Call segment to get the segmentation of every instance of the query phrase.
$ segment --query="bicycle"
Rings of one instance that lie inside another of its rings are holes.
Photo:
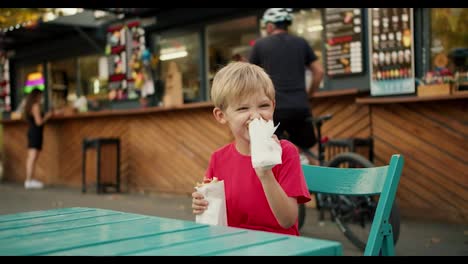
[[[325,217],[325,210],[330,213],[331,219],[345,236],[354,245],[361,250],[364,251],[372,220],[376,209],[378,197],[372,196],[359,196],[329,195],[314,193],[316,201],[316,207],[319,212],[319,220],[323,221]],[[308,149],[300,149],[301,153],[305,154],[308,158],[318,160],[319,166],[356,168],[363,167],[374,167],[374,165],[370,160],[373,160],[373,142],[372,138],[364,139],[357,138],[339,139],[329,139],[326,137],[322,137],[321,129],[324,122],[331,119],[333,115],[329,114],[314,119],[309,117],[305,122],[312,122],[317,133],[318,143],[318,154],[316,155]],[[400,230],[400,212],[395,200],[390,217],[390,224],[392,225],[394,244],[398,241]],[[325,159],[325,147],[330,148],[347,148],[347,151],[334,155],[327,162]],[[304,225],[306,209],[304,204],[299,204],[299,230]],[[363,156],[355,152],[355,147],[365,145],[369,146],[369,160]]]

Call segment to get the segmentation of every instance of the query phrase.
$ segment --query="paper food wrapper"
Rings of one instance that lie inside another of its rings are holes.
[[[249,130],[251,153],[252,164],[254,168],[259,168],[272,167],[275,165],[283,163],[281,157],[282,155],[282,149],[280,145],[275,140],[272,136],[279,125],[279,124],[274,128],[272,119],[268,122],[260,118],[250,121]]]
[[[195,188],[199,193],[201,193],[208,202],[209,203],[207,209],[201,214],[196,216],[196,222],[198,223],[214,225],[223,226],[227,226],[227,219],[226,206],[224,185],[224,181],[222,179],[221,181],[211,182]]]

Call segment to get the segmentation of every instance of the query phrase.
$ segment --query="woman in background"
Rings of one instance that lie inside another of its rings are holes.
[[[34,171],[39,154],[42,149],[43,139],[43,126],[52,115],[51,111],[47,113],[43,116],[42,114],[41,107],[42,91],[38,89],[34,89],[28,96],[26,100],[24,111],[24,117],[28,123],[28,130],[27,134],[28,144],[28,153],[26,165],[26,180],[24,184],[26,189],[38,189],[43,188],[43,182],[33,179]]]

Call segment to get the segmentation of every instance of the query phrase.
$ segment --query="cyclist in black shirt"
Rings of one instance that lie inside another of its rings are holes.
[[[250,57],[250,62],[259,65],[270,75],[276,90],[276,109],[274,115],[275,123],[281,123],[275,133],[279,138],[283,137],[286,131],[289,140],[297,146],[304,149],[311,149],[316,152],[314,147],[317,141],[312,123],[305,120],[313,115],[312,114],[309,103],[309,96],[318,90],[324,74],[323,67],[319,61],[313,50],[305,39],[288,34],[288,27],[292,21],[291,8],[270,8],[264,13],[263,20],[265,23],[268,36],[257,41],[253,47]],[[305,82],[305,73],[306,69],[311,71],[313,79],[308,94]]]

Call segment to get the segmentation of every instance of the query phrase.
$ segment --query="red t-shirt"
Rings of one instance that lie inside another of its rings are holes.
[[[207,178],[217,177],[220,180],[224,180],[228,226],[295,235],[299,235],[297,220],[292,227],[285,229],[281,227],[274,216],[266,198],[262,185],[252,166],[251,157],[240,154],[235,147],[235,143],[231,143],[214,152],[211,157],[210,163],[206,173]],[[296,147],[290,142],[286,140],[281,140],[282,154],[282,163],[275,166],[272,170],[276,179],[288,196],[297,198],[298,203],[305,203],[310,201],[310,197],[301,167],[298,151]]]

